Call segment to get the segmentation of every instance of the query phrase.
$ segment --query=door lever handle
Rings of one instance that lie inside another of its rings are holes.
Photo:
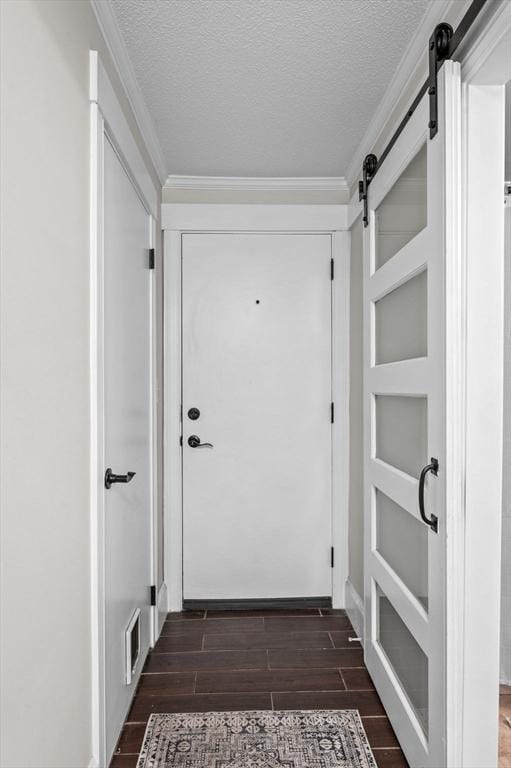
[[[117,483],[128,483],[132,480],[136,473],[134,472],[128,472],[124,475],[117,475],[112,472],[111,468],[107,468],[105,473],[104,484],[106,489],[110,489],[112,484]]]
[[[214,448],[213,444],[208,442],[202,443],[200,439],[197,435],[191,435],[188,439],[188,445],[193,448]]]
[[[434,532],[438,533],[438,518],[433,513],[429,519],[425,514],[424,493],[424,488],[426,476],[430,472],[437,477],[439,466],[439,461],[435,458],[431,458],[431,463],[427,465],[422,469],[419,481],[419,507],[421,518]]]

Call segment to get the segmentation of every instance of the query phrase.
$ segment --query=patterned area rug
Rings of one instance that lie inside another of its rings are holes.
[[[176,766],[186,768],[377,768],[357,709],[329,711],[253,711],[243,712],[172,714],[152,714],[149,720],[137,768],[167,768]]]

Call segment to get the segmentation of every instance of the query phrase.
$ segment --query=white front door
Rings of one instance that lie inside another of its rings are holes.
[[[187,234],[182,237],[183,419],[183,571],[185,600],[297,598],[331,596],[331,320],[331,235],[255,234]]]
[[[114,749],[130,704],[150,642],[151,522],[151,420],[150,379],[151,357],[150,274],[148,267],[148,250],[150,243],[150,219],[111,144],[105,139],[104,150],[104,381],[105,471],[108,467],[121,480],[129,480],[128,472],[136,472],[129,482],[113,482],[108,490],[105,486],[105,542],[104,561],[105,581],[106,752],[108,760]]]
[[[456,218],[446,212],[458,192],[453,171],[457,164],[455,154],[460,88],[458,65],[447,61],[438,75],[439,133],[429,139],[429,108],[426,94],[369,187],[369,225],[365,232],[364,263],[365,371],[365,585],[366,619],[365,660],[410,766],[436,768],[446,765],[446,676],[445,672],[446,532],[449,524],[446,503],[447,450],[446,373],[446,269]]]

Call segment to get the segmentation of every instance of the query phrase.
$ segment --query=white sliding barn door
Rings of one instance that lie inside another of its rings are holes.
[[[449,510],[446,504],[447,423],[446,400],[446,271],[457,218],[447,211],[457,200],[458,191],[454,170],[457,166],[460,85],[458,65],[447,60],[438,77],[439,133],[429,139],[429,99],[427,93],[369,186],[369,226],[365,229],[364,256],[365,390],[365,539],[366,663],[411,767],[439,768],[446,765],[446,534]],[[429,465],[424,487],[424,515],[437,524],[437,530],[423,521],[420,513],[419,498],[421,472]]]

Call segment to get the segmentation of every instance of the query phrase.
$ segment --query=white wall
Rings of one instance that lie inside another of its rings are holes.
[[[89,391],[88,387],[89,303],[89,49],[98,49],[113,83],[121,90],[89,3],[84,0],[1,0],[1,20],[1,294],[1,570],[1,765],[5,768],[85,768],[91,757],[89,567]],[[120,99],[133,126],[126,100]]]

